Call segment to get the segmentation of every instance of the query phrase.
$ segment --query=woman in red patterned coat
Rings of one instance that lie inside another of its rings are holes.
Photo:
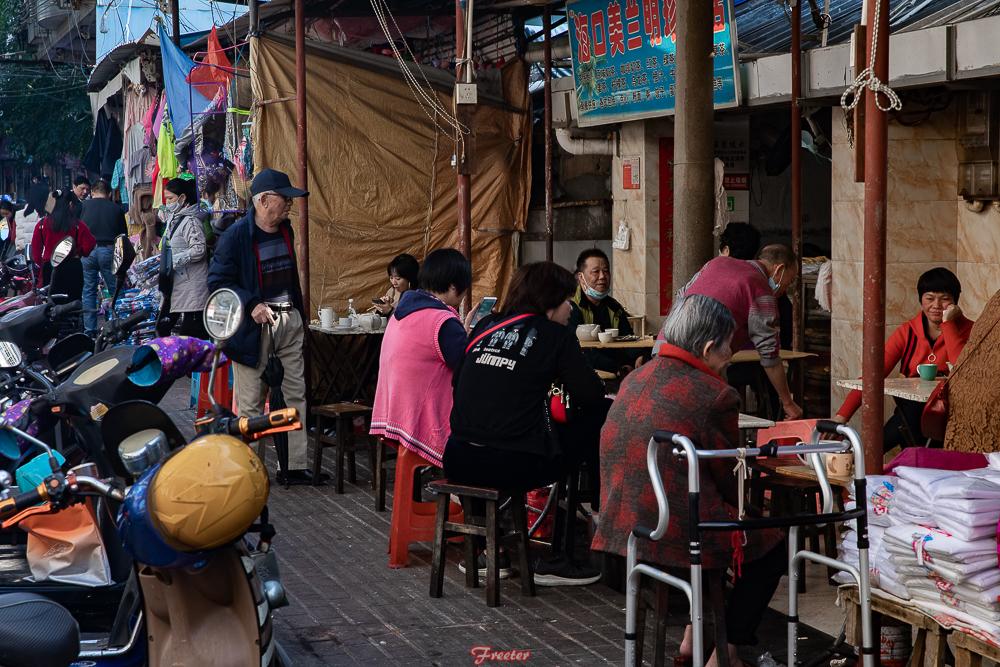
[[[692,295],[675,304],[662,330],[666,341],[655,358],[626,377],[602,431],[600,459],[601,463],[602,511],[592,548],[624,556],[629,533],[636,526],[657,524],[657,506],[645,463],[648,441],[655,430],[664,429],[688,436],[699,449],[726,449],[738,447],[738,394],[720,376],[732,357],[730,345],[736,324],[726,307],[708,296]],[[747,531],[741,566],[734,561],[732,532],[708,531],[702,532],[702,562],[706,570],[724,570],[732,564],[741,571],[727,601],[726,623],[731,664],[740,664],[735,646],[756,644],[755,631],[782,575],[787,571],[785,548],[780,530]],[[663,568],[688,568],[688,532],[687,461],[661,452],[659,460],[670,509],[670,522],[666,535],[657,542],[639,541],[639,559]],[[701,463],[701,520],[727,520],[736,517],[737,489],[731,459]],[[681,647],[681,656],[691,656],[690,626]]]

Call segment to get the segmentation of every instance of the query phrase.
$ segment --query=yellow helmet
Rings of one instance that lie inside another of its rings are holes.
[[[184,551],[194,551],[216,548],[239,538],[259,516],[267,501],[269,490],[268,476],[263,464],[254,452],[239,439],[226,435],[213,434],[199,437],[167,459],[150,484],[148,496],[150,515],[161,536],[171,547]]]

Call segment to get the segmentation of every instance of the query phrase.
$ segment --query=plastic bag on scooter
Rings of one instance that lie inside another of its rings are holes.
[[[90,501],[73,505],[53,514],[40,514],[23,518],[18,525],[28,533],[27,548],[27,558],[32,577],[36,582],[51,581],[90,587],[105,586],[113,584],[108,558]]]

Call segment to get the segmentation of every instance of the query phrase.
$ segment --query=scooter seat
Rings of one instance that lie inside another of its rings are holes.
[[[79,627],[69,611],[57,604],[41,596],[29,593],[13,593],[0,596],[0,667],[65,667],[76,660],[80,650]]]

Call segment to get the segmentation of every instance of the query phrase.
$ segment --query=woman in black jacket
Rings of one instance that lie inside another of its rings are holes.
[[[549,485],[563,477],[570,467],[588,460],[590,470],[596,472],[601,429],[610,405],[602,383],[585,359],[574,331],[566,326],[571,310],[569,300],[577,286],[571,273],[552,262],[540,262],[520,267],[513,280],[502,313],[484,318],[472,332],[464,360],[455,372],[455,393],[451,421],[451,434],[443,459],[445,476],[454,483],[529,490]],[[600,577],[566,561],[558,563],[540,563],[536,570],[535,583],[553,585],[591,583]],[[553,387],[561,387],[568,400],[567,420],[561,424],[549,409],[549,394]]]

